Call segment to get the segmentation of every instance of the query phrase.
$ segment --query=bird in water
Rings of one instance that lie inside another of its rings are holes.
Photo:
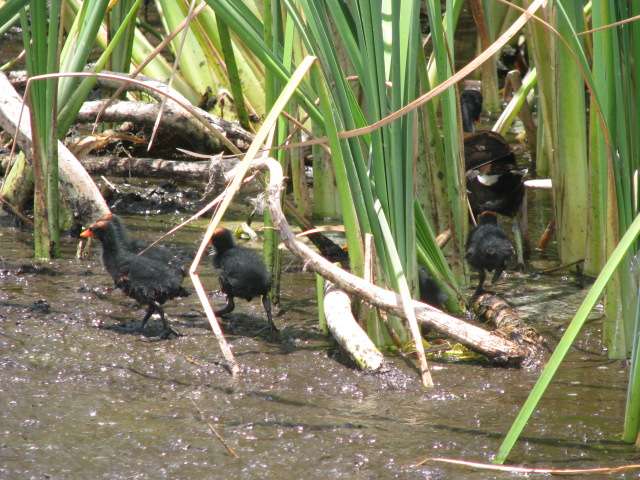
[[[271,277],[259,255],[252,250],[236,245],[231,232],[225,228],[218,228],[214,231],[211,242],[215,250],[213,258],[213,266],[221,271],[219,279],[221,290],[226,296],[227,302],[223,308],[215,312],[216,315],[223,316],[233,311],[235,307],[234,298],[238,297],[250,301],[254,298],[260,296],[272,332],[278,331],[273,321],[271,309],[271,303],[268,295],[271,285]]]
[[[466,133],[475,133],[475,124],[479,119],[482,112],[483,100],[482,93],[478,90],[470,88],[467,88],[462,91],[460,97],[461,115],[462,119],[463,131]]]
[[[184,274],[181,269],[163,260],[144,254],[139,256],[133,247],[134,243],[128,237],[125,227],[117,217],[108,213],[79,234],[83,238],[97,238],[102,244],[103,251],[102,258],[105,268],[112,278],[116,287],[142,305],[148,306],[139,331],[144,331],[147,323],[153,313],[158,313],[164,326],[160,338],[167,338],[172,335],[179,335],[176,331],[172,329],[166,319],[162,305],[168,300],[178,297],[186,297],[190,293],[181,286]]]
[[[429,273],[425,267],[419,265],[418,270],[419,298],[421,302],[425,303],[442,310],[447,300],[447,295],[440,287]]]
[[[483,286],[485,279],[485,271],[494,271],[492,283],[496,282],[505,268],[506,264],[512,256],[514,252],[513,246],[505,233],[498,224],[496,212],[484,211],[478,218],[479,224],[472,229],[467,240],[465,257],[468,263],[480,273],[479,283],[475,291],[474,296],[476,296],[483,292]]]

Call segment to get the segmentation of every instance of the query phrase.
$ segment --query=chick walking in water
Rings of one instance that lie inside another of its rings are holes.
[[[506,264],[512,256],[514,252],[513,246],[504,231],[497,223],[497,216],[494,212],[486,211],[478,216],[478,225],[473,228],[469,235],[466,245],[466,253],[465,257],[468,263],[480,274],[478,286],[473,296],[476,296],[483,292],[483,286],[486,275],[485,271],[494,271],[492,283],[496,282],[505,268]]]

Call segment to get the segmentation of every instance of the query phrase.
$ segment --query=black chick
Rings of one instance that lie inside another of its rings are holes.
[[[439,309],[442,309],[447,300],[447,295],[442,290],[426,269],[425,267],[419,266],[418,271],[419,289],[420,301],[426,303]]]
[[[143,331],[151,315],[156,312],[160,315],[164,328],[160,338],[167,338],[172,334],[178,335],[170,326],[165,317],[162,305],[169,299],[188,296],[189,292],[182,287],[183,274],[179,269],[155,259],[144,256],[138,256],[128,248],[113,220],[113,216],[108,214],[97,221],[79,235],[83,238],[96,238],[101,241],[103,249],[103,262],[106,269],[113,279],[115,286],[141,304],[148,307],[139,330]]]
[[[513,246],[503,230],[497,223],[497,215],[493,212],[485,211],[478,218],[479,224],[472,229],[467,240],[465,257],[468,263],[480,274],[478,286],[475,291],[474,296],[479,295],[483,290],[483,286],[485,279],[485,271],[495,271],[492,281],[492,284],[496,282],[505,268],[507,262],[513,254]]]
[[[186,256],[182,256],[170,249],[161,245],[155,245],[147,249],[148,245],[145,241],[137,239],[131,237],[126,227],[120,218],[116,215],[111,214],[111,224],[116,228],[125,248],[133,253],[138,254],[144,250],[143,256],[169,265],[181,271],[184,277],[186,274],[185,264],[192,260]]]
[[[271,303],[268,295],[271,285],[271,277],[260,256],[253,251],[244,247],[236,246],[231,232],[224,228],[217,228],[214,232],[211,241],[215,249],[213,260],[214,267],[221,270],[219,281],[222,292],[226,294],[227,302],[223,308],[214,313],[221,316],[232,312],[235,307],[234,298],[238,297],[249,301],[256,297],[261,296],[263,306],[265,310],[270,327],[274,331],[278,331],[273,321],[271,310]]]
[[[462,123],[463,125],[463,131],[467,133],[473,133],[475,130],[475,122],[479,120],[482,111],[483,99],[481,92],[478,90],[467,88],[462,91],[460,98]]]

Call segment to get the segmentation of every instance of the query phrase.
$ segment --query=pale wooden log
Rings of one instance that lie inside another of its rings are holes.
[[[89,223],[95,219],[109,212],[108,207],[93,180],[73,154],[62,143],[58,142],[59,171],[60,191],[65,203],[79,221],[83,223]],[[15,134],[22,104],[22,99],[4,74],[0,71],[0,127],[10,134]],[[17,137],[17,144],[25,153],[29,161],[32,154],[31,132],[28,109],[25,107]]]
[[[327,281],[323,303],[326,321],[329,331],[337,342],[349,355],[360,369],[367,371],[377,371],[383,363],[384,357],[357,322],[351,313],[351,302],[348,295],[331,284]]]

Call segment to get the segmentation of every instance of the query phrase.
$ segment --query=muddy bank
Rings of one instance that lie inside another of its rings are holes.
[[[361,374],[346,365],[317,328],[313,275],[302,273],[285,274],[282,301],[285,312],[274,319],[284,331],[282,343],[270,340],[260,302],[240,302],[224,328],[244,373],[234,382],[219,363],[223,360],[194,295],[169,303],[166,310],[173,325],[185,336],[171,341],[151,342],[130,328],[138,325],[145,312],[119,292],[109,292],[110,280],[101,267],[98,247],[89,261],[59,260],[40,272],[18,267],[31,255],[26,235],[5,226],[0,232],[0,403],[0,478],[9,478],[203,478],[439,478],[513,478],[506,474],[476,473],[449,466],[412,465],[429,454],[479,460],[490,460],[536,377],[535,372],[433,362],[434,391],[420,389],[414,371],[401,360],[391,358],[389,372],[379,376]],[[578,346],[560,372],[511,460],[562,467],[626,463],[638,456],[632,448],[617,441],[622,424],[627,372],[620,363],[608,361],[601,353],[598,320],[590,323]],[[512,273],[498,286],[538,328],[556,339],[584,293],[569,277],[533,277]],[[143,238],[152,239],[169,226],[169,217],[126,219]],[[171,242],[186,250],[202,231],[199,226],[180,232]],[[206,422],[210,422],[240,458],[234,459],[214,436]],[[209,264],[203,270],[203,280],[210,290],[218,286]],[[67,258],[76,245],[65,242]],[[46,299],[49,309],[36,301]]]

